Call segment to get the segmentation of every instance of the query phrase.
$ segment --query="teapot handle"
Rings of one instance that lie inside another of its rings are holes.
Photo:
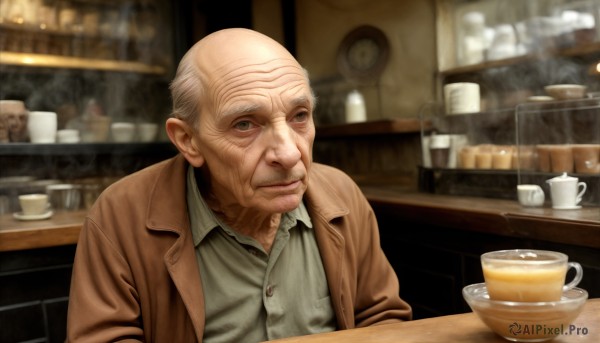
[[[587,184],[584,182],[579,182],[577,185],[578,188],[581,188],[581,190],[577,195],[576,200],[576,204],[578,204],[580,203],[587,188]]]

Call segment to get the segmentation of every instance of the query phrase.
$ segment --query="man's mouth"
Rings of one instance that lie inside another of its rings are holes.
[[[289,191],[297,189],[300,185],[301,184],[301,180],[295,180],[293,181],[286,181],[271,183],[263,186],[261,187],[268,188],[273,190],[282,191]]]

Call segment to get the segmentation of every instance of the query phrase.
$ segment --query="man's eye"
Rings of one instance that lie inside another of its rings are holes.
[[[293,116],[293,121],[298,122],[302,122],[307,120],[308,116],[308,112],[300,112]]]
[[[238,130],[245,131],[250,129],[254,126],[253,125],[250,121],[244,120],[245,121],[240,121],[236,123],[235,122],[234,128]]]

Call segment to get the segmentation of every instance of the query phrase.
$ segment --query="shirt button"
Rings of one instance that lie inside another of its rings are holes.
[[[268,285],[266,289],[266,296],[268,297],[272,297],[274,292],[273,287],[274,286]]]
[[[250,248],[249,251],[250,254],[254,256],[257,256],[257,252],[256,249],[252,248]]]

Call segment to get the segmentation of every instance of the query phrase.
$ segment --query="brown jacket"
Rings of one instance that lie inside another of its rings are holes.
[[[107,189],[89,212],[79,239],[73,270],[67,328],[67,342],[145,341],[150,342],[202,342],[205,321],[202,286],[190,229],[185,195],[187,161],[179,154],[174,158],[160,163],[124,178]],[[350,178],[338,170],[319,164],[313,164],[305,197],[305,202],[313,223],[328,282],[339,330],[401,320],[410,320],[411,312],[409,305],[399,298],[399,287],[397,277],[380,248],[378,229],[374,213],[359,189]]]

